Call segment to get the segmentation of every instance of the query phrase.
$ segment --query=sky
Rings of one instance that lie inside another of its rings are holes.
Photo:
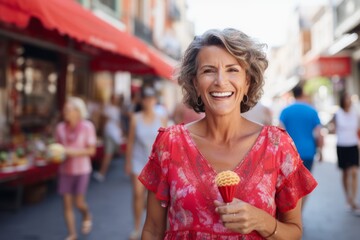
[[[194,22],[195,34],[199,35],[211,28],[221,28],[232,27],[240,30],[266,44],[270,47],[274,46],[278,46],[282,44],[286,41],[286,32],[288,20],[295,6],[300,2],[306,5],[312,5],[330,1],[331,0],[187,0],[188,8],[188,19]]]

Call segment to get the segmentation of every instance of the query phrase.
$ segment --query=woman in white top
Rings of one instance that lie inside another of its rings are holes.
[[[140,238],[140,231],[142,215],[145,208],[146,192],[145,188],[137,178],[146,164],[152,148],[152,145],[158,133],[158,128],[166,126],[167,119],[157,114],[155,110],[156,101],[156,90],[150,87],[144,87],[141,92],[141,111],[136,113],[131,116],[126,156],[125,169],[126,173],[131,176],[133,191],[133,209],[134,229],[130,236],[129,240],[136,240]]]
[[[335,121],[337,140],[337,147],[338,167],[342,170],[343,174],[342,179],[344,189],[346,196],[347,201],[351,208],[356,214],[360,214],[360,210],[356,202],[356,198],[358,185],[357,184],[359,161],[359,157],[358,140],[357,131],[359,128],[359,118],[357,112],[355,108],[351,107],[351,99],[349,95],[343,92],[340,97],[340,107],[335,116]]]

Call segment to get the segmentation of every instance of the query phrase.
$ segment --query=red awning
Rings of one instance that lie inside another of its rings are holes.
[[[84,42],[91,45],[99,48],[125,57],[125,59],[131,59],[139,63],[144,64],[142,74],[154,74],[165,78],[170,79],[173,71],[173,66],[165,60],[151,51],[145,43],[128,33],[119,30],[95,16],[93,13],[84,8],[74,0],[0,0],[0,21],[13,24],[20,28],[24,28],[28,27],[31,18],[37,18],[47,30],[56,30],[62,35],[67,35],[75,39],[80,42]],[[128,70],[121,67],[122,70]]]
[[[305,75],[307,78],[321,76],[330,77],[334,76],[345,77],[350,75],[351,73],[351,60],[349,57],[329,56],[321,56],[312,60],[306,64],[305,69]]]

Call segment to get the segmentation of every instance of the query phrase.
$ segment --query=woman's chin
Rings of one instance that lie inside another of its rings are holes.
[[[214,109],[210,109],[209,111],[206,111],[207,115],[218,116],[222,116],[220,117],[227,116],[231,116],[233,115],[235,111],[234,109],[224,108],[218,108]],[[238,113],[241,111],[237,111]]]

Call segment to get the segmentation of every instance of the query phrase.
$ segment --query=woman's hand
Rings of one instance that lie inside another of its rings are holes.
[[[264,217],[264,211],[261,210],[247,203],[235,198],[232,202],[227,204],[217,201],[213,201],[216,207],[216,211],[220,216],[220,218],[223,223],[225,227],[235,232],[238,232],[242,234],[248,234],[255,230],[258,230],[262,221]]]
[[[96,147],[95,146],[91,146],[86,148],[82,148],[66,147],[65,150],[65,155],[68,157],[80,157],[85,156],[90,157],[94,155],[96,151]]]
[[[69,157],[73,157],[76,156],[76,155],[78,151],[78,150],[71,147],[66,147],[65,150],[65,156]]]

